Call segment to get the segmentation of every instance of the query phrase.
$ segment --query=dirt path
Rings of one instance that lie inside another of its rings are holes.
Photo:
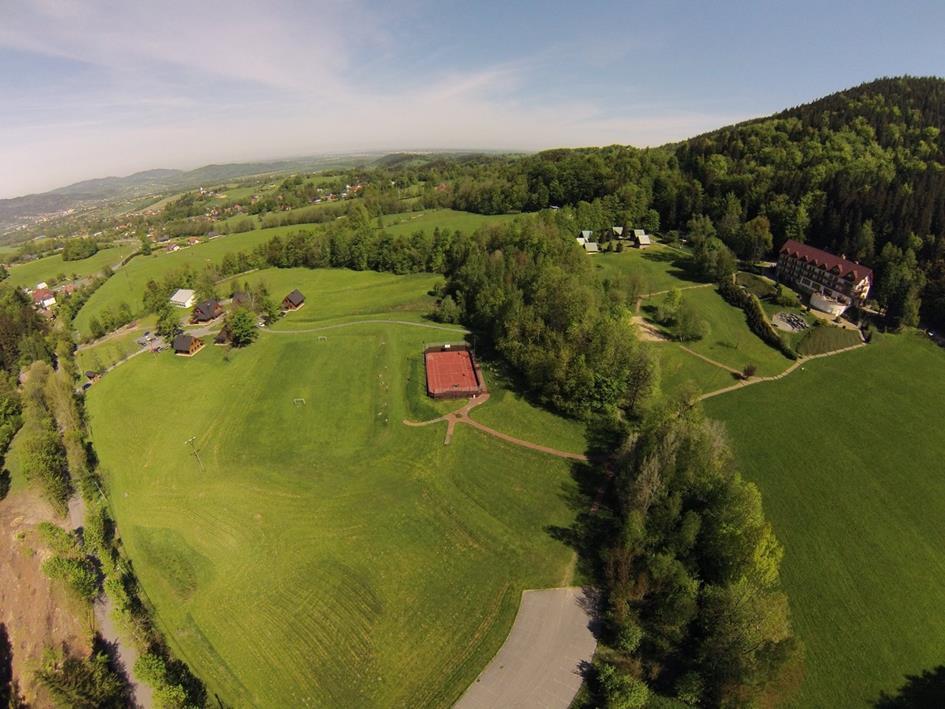
[[[684,286],[677,288],[660,290],[648,293],[640,298],[639,300],[669,293],[674,290],[685,291],[687,290],[711,287],[715,287],[716,284],[712,283],[702,283],[704,284],[699,284]]]
[[[765,377],[753,377],[748,380],[743,380],[724,388],[703,394],[699,398],[700,401],[743,388],[754,384],[779,380],[787,376],[809,361],[816,359],[833,356],[861,348],[866,346],[866,343],[860,343],[847,347],[829,352],[800,358],[785,370],[779,374]]]
[[[405,425],[416,427],[426,426],[441,422],[447,422],[447,429],[443,445],[450,444],[456,424],[465,424],[496,438],[521,447],[565,459],[587,462],[588,458],[584,455],[560,450],[523,440],[498,431],[472,419],[468,414],[472,409],[485,403],[489,398],[489,394],[485,393],[471,400],[461,408],[439,417],[425,421],[402,420]]]
[[[680,349],[716,367],[727,371],[735,375],[740,376],[743,374],[737,370],[717,361],[707,357],[683,345],[679,345]]]

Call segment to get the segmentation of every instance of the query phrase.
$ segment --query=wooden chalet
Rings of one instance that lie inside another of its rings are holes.
[[[198,304],[194,309],[191,319],[192,323],[200,323],[212,321],[223,314],[223,309],[217,300],[207,300]]]
[[[204,343],[198,338],[185,334],[179,334],[174,339],[172,345],[175,354],[185,356],[193,356],[202,348]]]
[[[297,310],[304,306],[305,300],[304,295],[296,288],[285,297],[282,302],[282,309],[288,311]]]

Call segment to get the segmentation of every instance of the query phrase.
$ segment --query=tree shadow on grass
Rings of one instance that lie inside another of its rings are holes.
[[[916,675],[907,675],[905,682],[893,696],[884,691],[874,703],[875,709],[939,709],[945,706],[945,665],[940,665],[930,670],[926,670]]]

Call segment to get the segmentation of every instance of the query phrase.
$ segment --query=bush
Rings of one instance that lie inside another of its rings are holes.
[[[677,315],[677,320],[676,331],[678,339],[685,341],[693,341],[700,340],[708,334],[708,323],[702,318],[698,314],[691,304],[684,302],[679,309]]]
[[[597,668],[598,679],[606,705],[610,709],[638,709],[646,705],[650,696],[649,688],[643,681],[633,677],[608,663],[600,663]]]
[[[42,568],[44,572],[49,578],[62,581],[72,593],[82,600],[93,601],[98,595],[99,591],[97,574],[88,561],[72,558],[67,558],[60,556],[54,556],[44,562]]]
[[[47,689],[58,706],[79,708],[83,709],[116,708],[129,706],[129,689],[125,681],[111,668],[107,653],[95,650],[89,658],[84,659],[49,649],[45,654],[42,665],[35,675],[40,684]]]
[[[781,352],[790,359],[795,360],[798,355],[782,338],[768,320],[760,301],[754,294],[727,280],[722,280],[718,286],[718,291],[727,302],[745,311],[749,327],[765,343]]]

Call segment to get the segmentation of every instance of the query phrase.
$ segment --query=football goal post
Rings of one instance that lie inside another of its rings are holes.
[[[300,407],[305,405],[307,401],[303,398],[295,398],[294,400],[293,398],[293,403],[296,407]]]

